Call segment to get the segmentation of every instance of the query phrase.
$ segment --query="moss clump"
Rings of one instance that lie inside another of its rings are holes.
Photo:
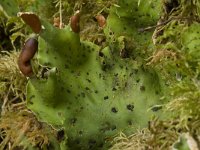
[[[135,133],[129,136],[127,136],[124,134],[122,134],[118,136],[114,139],[113,144],[114,144],[111,150],[122,150],[122,149],[126,150],[130,150],[134,148],[134,149],[139,150],[143,150],[147,149],[152,150],[157,150],[161,149],[168,148],[177,140],[179,132],[178,134],[179,128],[175,128],[175,126],[178,122],[174,120],[172,121],[159,121],[159,119],[157,118],[155,118],[150,121],[149,122],[148,128],[138,129],[139,130]]]
[[[57,141],[58,132],[46,124],[38,122],[38,121],[31,111],[27,109],[25,99],[25,91],[27,80],[25,76],[21,74],[18,68],[17,63],[19,53],[15,51],[10,52],[3,52],[0,57],[0,91],[1,115],[0,124],[1,134],[0,132],[1,142],[0,149],[17,148],[27,148],[27,149],[35,147],[41,148],[46,149],[44,148],[56,149],[60,138],[59,136]]]
[[[17,103],[19,104],[12,105],[12,111],[7,111],[3,116],[2,114],[0,122],[1,134],[1,138],[3,138],[1,144],[1,149],[16,148],[27,148],[34,147],[47,148],[50,143],[50,137],[56,137],[56,131],[52,130],[50,127],[45,124],[38,122],[34,115],[26,109],[24,103]]]
[[[11,52],[5,52],[1,53],[0,58],[0,96],[3,101],[6,100],[6,101],[14,99],[19,99],[24,100],[25,98],[24,96],[25,92],[25,88],[27,81],[27,80],[20,72],[18,68],[17,64],[19,53],[15,51]],[[6,103],[5,101],[4,103]]]

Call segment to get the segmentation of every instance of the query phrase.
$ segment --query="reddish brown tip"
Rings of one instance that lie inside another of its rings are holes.
[[[103,26],[104,28],[106,24],[106,20],[104,16],[100,14],[95,17],[97,20],[99,26],[103,28]]]
[[[21,72],[26,76],[30,76],[34,73],[33,72],[31,64],[31,60],[34,56],[38,48],[38,42],[35,38],[32,38],[28,39],[25,43],[23,48],[20,54],[18,61],[18,65]]]
[[[77,11],[70,19],[70,26],[73,32],[78,33],[80,32],[79,19],[80,21],[80,11]]]
[[[30,26],[33,31],[34,32],[38,34],[38,32],[39,34],[42,28],[41,23],[39,18],[36,14],[29,12],[20,12],[19,11],[18,16],[22,18],[25,23]]]

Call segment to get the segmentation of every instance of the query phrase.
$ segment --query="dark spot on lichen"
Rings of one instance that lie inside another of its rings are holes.
[[[8,2],[5,3],[9,6],[10,6],[12,5]]]
[[[141,85],[143,86],[140,86],[140,91],[145,91],[145,86]]]
[[[60,118],[62,116],[62,112],[59,112],[57,113]]]
[[[99,51],[99,55],[100,57],[104,57],[104,56],[103,52]]]
[[[29,99],[29,100],[33,100],[31,99],[35,98],[35,95],[31,95]]]
[[[64,130],[59,130],[57,133],[57,139],[60,143],[63,139],[64,141],[64,134],[65,136]]]
[[[128,125],[131,125],[129,126],[133,125],[133,122],[131,120],[128,120]]]
[[[140,81],[140,79],[137,79],[136,82],[139,83]]]
[[[109,97],[107,96],[105,96],[104,99],[105,100],[109,99]]]
[[[119,76],[118,75],[118,73],[114,74],[115,77]]]
[[[91,80],[89,79],[85,79],[90,83],[91,83]]]
[[[82,57],[86,57],[85,53],[84,55],[83,53]]]
[[[77,118],[73,117],[75,118],[71,118],[70,120],[70,124],[75,125],[76,121],[77,123]]]
[[[127,87],[128,86],[128,82],[125,82],[124,86]]]
[[[81,72],[80,71],[76,73],[77,76],[81,76]]]
[[[91,90],[87,87],[85,89],[87,90]]]
[[[112,107],[111,110],[113,113],[117,113],[119,111],[114,107]]]
[[[137,74],[139,70],[137,69],[134,70],[135,74]]]
[[[95,90],[95,94],[99,93],[97,92],[99,91]]]
[[[28,104],[33,105],[33,102],[31,101],[28,102],[30,103]]]
[[[103,71],[107,71],[111,69],[112,67],[112,65],[107,63],[108,62],[103,61],[102,64],[101,68],[102,68]]]
[[[99,72],[99,78],[103,77],[102,76],[101,72],[100,74]]]
[[[134,73],[132,72],[128,75],[131,77]]]
[[[83,131],[79,131],[79,135],[82,136],[83,135]]]
[[[117,90],[114,86],[112,89],[112,91],[116,91]]]
[[[67,93],[71,93],[72,92],[68,89],[67,88]]]
[[[123,69],[123,65],[119,65],[120,68]]]
[[[128,110],[133,111],[134,107],[134,105],[130,104],[128,104],[127,107]]]
[[[84,99],[85,97],[85,93],[82,92],[81,95]]]

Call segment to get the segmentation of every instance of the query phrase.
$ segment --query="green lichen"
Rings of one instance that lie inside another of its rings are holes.
[[[130,126],[136,127],[138,126],[142,127],[146,126],[151,115],[156,113],[152,111],[147,112],[147,109],[153,106],[153,105],[163,103],[159,99],[159,97],[162,93],[162,91],[157,74],[152,70],[146,68],[134,67],[134,62],[118,58],[112,55],[112,51],[110,51],[111,58],[108,64],[101,63],[99,54],[99,47],[89,42],[79,42],[79,37],[69,30],[69,26],[64,29],[56,29],[52,30],[45,26],[45,28],[41,34],[40,47],[38,55],[38,59],[41,65],[52,68],[45,73],[44,78],[31,78],[28,85],[27,90],[28,107],[36,113],[40,119],[58,127],[64,127],[68,138],[70,147],[96,148],[104,143],[105,138],[111,138],[116,133],[121,130],[125,131]],[[133,64],[133,68],[129,66]],[[152,97],[150,99],[146,97]]]
[[[107,149],[110,145],[110,141],[114,135],[121,131],[129,134],[139,127],[146,127],[152,115],[161,115],[155,109],[151,109],[155,105],[164,103],[166,101],[158,99],[163,95],[162,84],[157,73],[150,67],[145,67],[144,54],[152,45],[149,39],[152,33],[141,33],[137,31],[141,28],[153,24],[152,20],[159,18],[155,12],[152,17],[145,12],[140,14],[145,17],[140,17],[133,18],[132,13],[143,10],[147,7],[153,12],[155,10],[142,2],[138,8],[137,1],[129,1],[129,3],[122,2],[118,4],[120,7],[114,5],[111,9],[107,21],[107,26],[104,31],[107,38],[107,43],[105,47],[101,47],[90,42],[80,40],[79,35],[72,32],[69,25],[62,29],[57,29],[44,20],[41,20],[44,28],[40,34],[39,43],[38,60],[40,65],[47,71],[42,73],[41,77],[31,77],[27,87],[27,94],[28,106],[40,119],[52,125],[57,128],[63,128],[68,138],[68,144],[71,149],[75,149],[79,148],[86,149]],[[130,12],[123,14],[126,4],[130,5]],[[134,12],[131,11],[133,8]]]

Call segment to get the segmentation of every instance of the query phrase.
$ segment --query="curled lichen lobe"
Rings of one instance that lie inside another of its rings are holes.
[[[36,14],[29,12],[20,12],[19,11],[18,16],[21,17],[24,22],[31,27],[32,30],[37,34],[39,34],[41,32],[42,28],[42,26],[39,18]]]
[[[33,72],[31,64],[31,60],[34,56],[38,48],[38,43],[37,39],[33,38],[29,38],[31,39],[28,39],[25,43],[21,52],[19,56],[18,63],[19,68],[22,73],[26,76],[30,76],[34,73]]]
[[[80,32],[79,19],[80,21],[80,11],[77,11],[70,19],[70,26],[73,32],[78,33]]]

